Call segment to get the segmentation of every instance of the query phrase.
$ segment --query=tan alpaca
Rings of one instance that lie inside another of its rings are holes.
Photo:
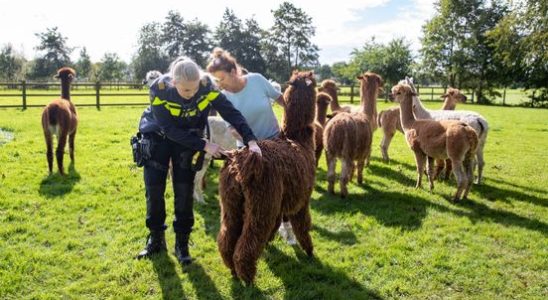
[[[328,191],[334,194],[335,172],[337,158],[341,159],[342,167],[340,181],[341,197],[346,197],[348,193],[347,188],[347,184],[351,180],[354,168],[354,161],[357,161],[357,180],[360,185],[363,181],[363,169],[369,162],[373,132],[376,128],[376,100],[379,92],[383,85],[382,78],[374,73],[368,72],[358,76],[360,83],[361,107],[360,112],[339,112],[328,122],[324,130],[323,141],[326,152],[326,156],[328,168],[327,176],[328,178]]]
[[[326,121],[327,115],[327,109],[332,101],[332,97],[328,94],[324,92],[318,92],[316,98],[316,110],[315,125],[314,123],[315,129],[315,147],[316,167],[318,166],[319,160],[324,147],[323,146],[323,132]]]
[[[457,179],[457,191],[453,199],[455,202],[462,198],[466,199],[473,182],[474,157],[478,143],[478,136],[472,127],[463,122],[451,120],[440,121],[426,120],[416,120],[413,114],[413,98],[416,94],[410,86],[406,84],[398,84],[392,88],[392,94],[400,105],[401,112],[400,117],[402,126],[405,133],[407,143],[414,152],[418,174],[416,188],[420,187],[425,164],[426,162],[428,175],[431,191],[433,188],[433,159],[450,159],[454,167],[453,171]]]
[[[392,107],[381,111],[379,114],[377,120],[378,127],[382,128],[383,136],[380,147],[383,159],[385,162],[389,162],[388,148],[389,148],[391,141],[396,131],[403,133],[400,118],[400,107]],[[445,99],[441,110],[454,110],[457,103],[462,103],[466,102],[466,96],[461,93],[459,89],[449,88],[446,93],[440,97]],[[436,175],[443,170],[444,164],[440,161],[437,161]],[[448,165],[448,169],[450,173],[450,166]]]
[[[330,104],[330,108],[332,112],[350,112],[353,110],[353,106],[343,106],[341,107],[338,102],[338,91],[340,90],[337,86],[334,80],[323,80],[318,90],[319,92],[323,92],[328,94],[331,98],[332,100]]]
[[[75,72],[72,68],[64,67],[57,71],[55,78],[61,80],[61,97],[50,102],[44,109],[42,114],[41,121],[47,148],[47,158],[49,173],[52,174],[53,162],[53,135],[57,136],[58,142],[56,150],[56,159],[60,175],[65,175],[63,163],[64,151],[68,136],[70,161],[74,162],[74,144],[78,121],[76,109],[74,105],[70,100],[70,84],[75,76]]]

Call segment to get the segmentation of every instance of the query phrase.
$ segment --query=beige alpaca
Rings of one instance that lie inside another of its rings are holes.
[[[332,112],[350,112],[353,110],[353,106],[343,106],[341,107],[338,102],[338,91],[340,90],[337,86],[334,80],[323,80],[318,90],[320,92],[322,92],[326,93],[330,96],[331,96],[332,101],[330,103],[330,108]]]
[[[433,159],[450,159],[454,167],[453,171],[457,179],[457,190],[453,200],[458,202],[461,198],[466,199],[473,182],[474,155],[478,144],[478,136],[473,128],[463,122],[451,120],[440,121],[428,120],[416,120],[413,114],[413,98],[416,94],[410,86],[406,84],[398,84],[392,88],[392,94],[400,105],[401,112],[400,117],[402,126],[405,133],[407,143],[414,152],[418,174],[416,188],[420,187],[425,164],[426,162],[428,175],[431,191],[433,188]]]
[[[365,165],[369,163],[373,133],[376,128],[376,100],[379,92],[382,87],[382,79],[378,74],[368,72],[358,76],[360,84],[361,108],[359,112],[339,112],[328,122],[324,130],[323,141],[326,152],[326,156],[328,168],[327,176],[328,178],[328,191],[334,194],[335,172],[337,158],[341,159],[342,167],[340,182],[341,197],[346,197],[348,193],[347,188],[347,184],[351,180],[354,168],[354,161],[357,161],[357,180],[360,185],[363,181],[363,169]]]
[[[400,107],[392,107],[380,112],[377,119],[378,127],[382,128],[383,136],[380,147],[383,159],[386,163],[389,161],[388,149],[392,139],[397,130],[403,134],[400,118]],[[440,97],[445,99],[441,110],[454,110],[457,103],[465,103],[467,98],[457,89],[449,88],[446,94],[445,94]],[[438,162],[438,170],[443,168],[444,163]]]

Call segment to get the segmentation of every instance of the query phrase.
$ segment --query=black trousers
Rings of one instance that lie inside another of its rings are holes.
[[[175,216],[173,222],[174,231],[178,233],[190,233],[194,224],[193,203],[193,188],[195,173],[191,168],[193,155],[197,152],[186,148],[168,139],[152,133],[152,138],[155,145],[151,159],[144,164],[144,177],[146,193],[147,210],[146,215],[146,226],[151,230],[157,231],[166,229],[165,221],[166,217],[165,202],[164,196],[165,192],[168,169],[170,158],[173,166],[172,180],[174,195],[174,212]]]

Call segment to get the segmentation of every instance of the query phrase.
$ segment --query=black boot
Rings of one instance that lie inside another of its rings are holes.
[[[188,245],[189,239],[189,233],[176,233],[175,254],[180,264],[184,265],[188,265],[192,263],[192,259],[189,253]]]
[[[137,259],[148,258],[152,255],[167,250],[165,238],[165,234],[163,230],[159,231],[151,231],[148,237],[146,246],[136,257]]]

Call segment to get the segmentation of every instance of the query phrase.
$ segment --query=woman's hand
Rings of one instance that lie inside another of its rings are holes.
[[[204,148],[204,151],[216,158],[221,158],[221,156],[226,155],[225,150],[221,147],[218,145],[214,143],[206,142],[206,144]]]
[[[248,142],[248,147],[250,151],[256,153],[260,156],[262,156],[262,152],[260,148],[255,140],[253,140]]]

